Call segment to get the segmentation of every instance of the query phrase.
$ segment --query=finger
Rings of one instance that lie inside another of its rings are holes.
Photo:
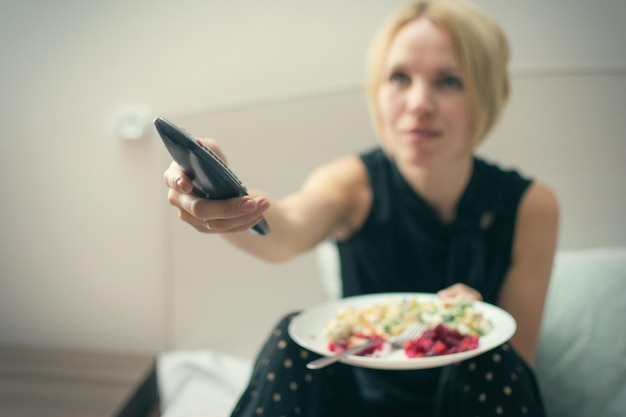
[[[205,221],[205,229],[210,233],[232,233],[245,231],[249,230],[263,219],[263,216],[255,216],[252,221],[248,221],[243,223],[240,222],[246,219],[242,218],[235,222],[231,220],[209,220]]]
[[[246,216],[236,219],[225,219],[205,220],[205,228],[211,232],[216,233],[229,233],[247,230],[251,228],[262,220],[264,216],[253,215],[255,216]]]
[[[193,189],[193,185],[190,179],[184,172],[182,168],[176,162],[172,162],[167,170],[165,171],[164,176],[165,184],[170,188],[178,191],[182,193],[191,193]]]
[[[196,140],[200,142],[204,145],[208,147],[218,155],[223,162],[227,164],[227,159],[218,142],[212,139],[206,138],[196,138]]]
[[[245,231],[250,229],[260,221],[264,216],[252,215],[248,215],[235,219],[223,219],[201,220],[194,217],[180,209],[179,214],[180,219],[192,225],[197,230],[204,233],[231,233]]]
[[[224,229],[230,228],[244,221],[251,221],[255,218],[261,216],[267,211],[270,206],[269,201],[264,197],[253,198],[248,196],[232,198],[227,200],[209,200],[199,197],[194,194],[183,194],[170,189],[168,193],[168,202],[190,216],[185,216],[185,221],[194,218],[201,222],[208,220],[230,220],[221,223]]]
[[[230,219],[236,219],[243,216],[260,215],[264,213],[269,207],[269,203],[266,198],[261,197],[255,199],[249,196],[239,197],[223,200],[209,200],[198,197],[194,195],[184,194],[180,194],[178,198],[182,208],[193,216],[201,220]]]
[[[458,283],[439,291],[437,294],[440,298],[445,298],[454,299],[460,302],[465,301],[477,300],[478,301],[482,300],[482,296],[480,292],[462,283]]]

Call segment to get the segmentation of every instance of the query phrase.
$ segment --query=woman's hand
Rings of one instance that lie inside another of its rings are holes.
[[[183,171],[179,165],[173,162],[164,174],[165,183],[169,187],[168,202],[179,209],[179,217],[202,233],[230,233],[248,230],[263,218],[263,215],[270,205],[268,198],[246,196],[223,200],[209,200],[196,196],[193,192],[193,185],[190,179]],[[225,163],[226,159],[217,142],[207,139],[199,139],[203,144],[215,151]]]
[[[451,304],[455,304],[463,302],[482,301],[482,297],[481,293],[474,289],[462,283],[458,283],[442,290],[437,293],[438,297],[449,301]]]

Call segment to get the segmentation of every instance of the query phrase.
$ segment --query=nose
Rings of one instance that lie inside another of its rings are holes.
[[[428,84],[424,82],[413,82],[410,88],[406,92],[406,106],[409,111],[417,115],[428,115],[434,112],[436,108],[436,102],[432,90]]]

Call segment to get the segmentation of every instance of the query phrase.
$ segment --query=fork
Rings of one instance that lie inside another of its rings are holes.
[[[370,340],[364,344],[343,351],[332,356],[324,357],[309,362],[306,366],[309,369],[320,369],[338,361],[341,359],[353,354],[357,354],[381,342],[379,338],[378,340]],[[413,322],[406,327],[401,334],[389,338],[388,341],[394,348],[403,348],[405,341],[419,337],[427,328],[426,324],[419,322]]]

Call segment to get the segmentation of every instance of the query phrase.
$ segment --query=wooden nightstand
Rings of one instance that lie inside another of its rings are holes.
[[[0,417],[151,417],[158,416],[158,391],[156,377],[156,355],[129,354],[4,346],[0,346]]]

